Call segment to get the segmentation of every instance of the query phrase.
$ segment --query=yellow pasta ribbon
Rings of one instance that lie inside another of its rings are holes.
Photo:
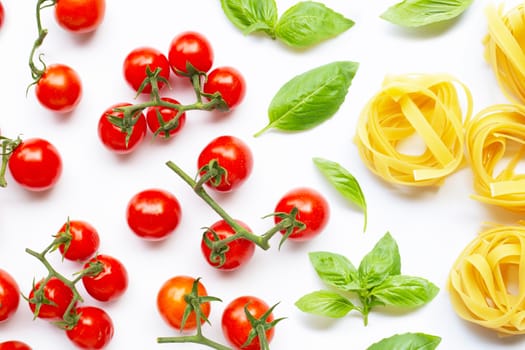
[[[464,161],[464,127],[472,112],[472,97],[468,87],[447,74],[407,74],[386,77],[379,92],[369,101],[361,112],[354,141],[364,162],[372,172],[391,183],[414,186],[440,185],[446,177],[458,169]],[[420,155],[404,154],[398,150],[399,143],[416,134],[425,142],[426,148]],[[466,113],[462,113],[461,102],[457,92],[459,86],[465,95]]]

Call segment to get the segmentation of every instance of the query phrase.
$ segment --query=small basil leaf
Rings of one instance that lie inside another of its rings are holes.
[[[253,136],[258,136],[272,127],[285,131],[298,131],[310,129],[320,124],[334,115],[344,101],[359,64],[354,62],[346,61],[339,61],[327,64],[308,71],[293,78],[283,85],[273,98],[268,109],[269,124]]]
[[[335,292],[321,290],[307,294],[300,298],[295,304],[301,311],[312,314],[334,318],[342,318],[355,308],[351,301]]]
[[[437,286],[425,279],[418,277],[399,275],[388,277],[388,278],[372,290],[371,295],[381,302],[385,305],[389,305],[403,307],[415,307],[420,306],[429,302],[438,294],[439,290]]]
[[[311,252],[309,255],[310,262],[323,282],[329,285],[345,291],[356,290],[360,288],[357,271],[353,264],[344,256],[338,254],[327,252]]]
[[[405,333],[403,334],[399,334],[383,339],[378,342],[373,344],[366,349],[368,350],[433,350],[437,348],[441,341],[441,338],[437,336],[421,333]]]
[[[344,32],[353,26],[354,22],[324,5],[322,3],[310,1],[302,1],[291,7],[281,15],[275,29],[276,37],[287,45],[292,47],[303,48],[315,45],[323,41],[334,37]]]
[[[373,248],[362,260],[358,268],[359,278],[363,288],[368,289],[380,284],[389,277],[400,274],[401,268],[400,256],[397,244],[389,232],[387,232],[376,244]]]
[[[229,20],[246,35],[247,34],[257,31],[262,31],[275,38],[274,28],[278,19],[277,7],[275,1],[276,0],[221,0],[221,4],[223,11]]]
[[[364,226],[363,230],[366,231],[367,219],[367,207],[364,195],[358,182],[353,175],[344,168],[338,163],[322,158],[313,158],[314,163],[325,177],[336,189],[344,197],[352,203],[358,206],[364,213]]]
[[[457,17],[467,9],[474,0],[405,0],[388,8],[380,17],[395,24],[406,27],[418,27],[447,20]]]

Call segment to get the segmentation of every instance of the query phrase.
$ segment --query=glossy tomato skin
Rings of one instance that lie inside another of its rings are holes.
[[[184,312],[187,304],[183,296],[191,293],[195,279],[191,277],[182,275],[170,278],[162,285],[157,295],[157,307],[161,316],[166,323],[175,329],[188,331],[196,328],[197,322],[195,313],[191,312],[184,325],[183,329],[181,329]],[[210,302],[201,304],[201,312],[207,319],[211,310]],[[202,283],[199,280],[197,290],[199,296],[208,296],[207,291]],[[201,320],[201,324],[205,321]]]
[[[132,105],[129,103],[118,103],[104,111],[99,120],[98,127],[98,135],[104,146],[109,150],[117,154],[126,154],[130,153],[136,149],[144,139],[147,131],[146,119],[143,113],[140,113],[137,121],[133,127],[130,137],[126,146],[126,133],[121,130],[120,128],[109,121],[108,115],[114,116],[122,119],[124,115],[119,111],[114,111],[114,108]]]
[[[216,138],[206,145],[199,155],[198,160],[198,169],[202,169],[207,164],[214,159],[217,160],[218,164],[227,171],[227,178],[223,176],[218,186],[213,186],[210,181],[206,182],[209,187],[220,192],[228,192],[238,188],[241,184],[245,182],[251,173],[253,168],[253,155],[248,145],[244,141],[234,136],[224,135]]]
[[[274,211],[279,212],[290,213],[295,206],[298,210],[296,219],[306,225],[305,229],[299,231],[296,227],[288,239],[298,241],[303,241],[311,239],[321,233],[329,220],[330,212],[329,204],[323,196],[317,191],[313,189],[305,187],[302,187],[293,189],[285,194],[279,201],[276,206]],[[277,225],[282,219],[275,215],[274,220]],[[285,230],[280,232],[284,234]]]
[[[105,0],[57,0],[55,7],[55,18],[57,22],[62,28],[75,33],[86,33],[91,32],[97,29],[104,19],[106,6]]]
[[[102,349],[106,347],[112,339],[114,334],[114,329],[113,322],[108,313],[99,307],[91,306],[83,306],[75,309],[80,316],[76,325],[72,328],[66,331],[67,336],[79,349]]]
[[[83,89],[81,79],[77,72],[67,65],[59,64],[53,64],[46,67],[42,75],[38,80],[35,87],[35,93],[38,100],[44,107],[55,112],[62,113],[71,112],[79,103],[81,99]]]
[[[166,107],[158,106],[154,106],[146,109],[146,119],[148,127],[151,132],[155,134],[160,127],[160,123],[158,117],[159,112],[162,120],[166,123],[172,120],[177,116],[178,112],[176,109]],[[178,119],[178,124],[167,132],[162,131],[156,135],[159,138],[167,139],[176,134],[179,133],[185,124],[186,118],[186,113],[182,113]],[[175,104],[180,105],[180,102],[172,98],[168,97],[163,97],[162,100]]]
[[[228,250],[224,253],[225,259],[224,264],[220,265],[220,260],[212,261],[210,256],[211,250],[206,243],[204,239],[201,240],[201,250],[207,262],[212,266],[222,270],[229,271],[237,269],[249,261],[253,256],[255,249],[255,245],[252,241],[242,238],[236,239],[228,244]],[[225,239],[235,234],[235,232],[227,222],[223,220],[219,220],[208,228],[208,230],[203,234],[211,241],[216,241],[215,234],[219,240]],[[237,219],[236,222],[250,232],[252,231],[245,223]]]
[[[5,13],[4,8],[1,2],[0,3],[0,28],[2,27],[4,20]]]
[[[90,223],[80,220],[70,220],[68,225],[68,223],[63,224],[56,236],[59,237],[68,233],[70,234],[71,239],[66,248],[66,244],[61,244],[58,246],[59,250],[64,258],[73,261],[83,262],[93,256],[98,250],[100,243],[100,238],[96,229]]]
[[[57,149],[49,141],[39,138],[32,138],[23,141],[15,149],[11,155],[8,162],[9,170],[14,180],[24,188],[33,191],[42,191],[47,190],[53,187],[59,179],[62,172],[62,159]]]
[[[158,68],[162,69],[159,76],[167,80],[169,79],[170,71],[169,63],[167,58],[163,53],[156,49],[151,47],[140,47],[131,51],[124,59],[123,70],[124,77],[128,84],[136,91],[138,90],[144,80],[147,76],[146,69],[148,65],[152,73]],[[151,93],[151,85],[147,84],[141,92],[144,93]],[[160,81],[158,85],[160,90],[165,84]]]
[[[44,286],[44,298],[49,301],[46,303],[42,303],[37,316],[42,319],[55,320],[61,320],[63,317],[69,305],[73,299],[73,292],[69,286],[59,279],[55,277],[51,277]],[[36,313],[36,303],[32,301],[35,297],[35,292],[43,282],[41,279],[32,289],[29,295],[29,305],[32,312]]]
[[[199,33],[191,31],[180,33],[180,34],[173,38],[170,44],[168,58],[171,67],[175,74],[180,75],[180,72],[188,74],[187,63],[191,64],[193,68],[200,72],[208,72],[211,68],[213,64],[214,55],[212,47],[208,39]]]
[[[252,325],[246,316],[244,308],[247,306],[249,312],[254,318],[259,319],[269,310],[269,306],[261,299],[254,296],[241,296],[230,302],[223,311],[221,322],[223,333],[229,344],[236,350],[260,350],[260,343],[258,337],[254,338],[251,343],[244,347],[240,347],[248,340],[248,335],[252,329]],[[275,331],[273,327],[265,331],[268,342],[272,341]],[[270,322],[274,321],[273,313],[265,321]]]
[[[230,110],[234,109],[241,103],[245,96],[246,92],[246,82],[242,74],[236,69],[232,67],[225,66],[216,68],[210,72],[204,85],[203,90],[205,93],[212,94],[219,92]]]
[[[20,292],[18,284],[15,280],[7,271],[0,269],[0,324],[10,319],[14,315],[18,308],[20,299]]]
[[[31,350],[31,347],[25,343],[21,341],[15,340],[8,340],[10,341],[5,341],[0,343],[0,350]]]
[[[141,238],[148,240],[157,241],[166,239],[178,226],[181,219],[181,207],[176,197],[169,192],[161,189],[146,189],[134,195],[128,203],[126,217],[129,226],[135,234]]]
[[[84,276],[82,279],[83,284],[88,294],[97,300],[105,302],[119,298],[127,290],[128,284],[128,274],[126,269],[122,262],[115,258],[108,255],[100,254],[87,261],[83,268],[88,268],[91,264],[98,263],[102,263],[102,271],[94,276]]]

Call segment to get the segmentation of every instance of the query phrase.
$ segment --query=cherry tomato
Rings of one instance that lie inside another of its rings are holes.
[[[211,241],[221,240],[229,237],[235,234],[235,232],[227,222],[223,220],[220,220],[212,225],[204,234],[203,238],[201,241],[201,249],[207,262],[212,266],[222,270],[235,270],[245,263],[250,260],[254,253],[255,249],[255,244],[251,241],[244,238],[236,239],[227,244],[227,250],[224,254],[224,261],[222,265],[219,263],[221,262],[219,258],[212,260],[210,247],[206,243],[204,236]],[[239,220],[235,221],[247,230],[251,232],[250,228],[244,223]]]
[[[122,263],[114,257],[100,254],[94,257],[83,266],[87,268],[94,264],[101,264],[102,269],[96,276],[87,275],[81,278],[87,293],[97,300],[104,302],[117,299],[126,291],[128,284],[128,275],[127,271]]]
[[[247,144],[237,137],[225,135],[213,139],[201,152],[198,158],[198,168],[201,169],[201,175],[206,171],[202,171],[204,166],[208,165],[211,161],[215,159],[220,167],[224,168],[226,173],[222,176],[218,186],[214,186],[211,180],[205,183],[210,187],[221,192],[228,192],[239,187],[247,178],[250,175],[253,168],[253,158],[252,153]]]
[[[0,269],[0,323],[6,321],[14,315],[18,308],[19,303],[20,299],[20,291],[18,285],[15,280],[7,271]]]
[[[238,70],[232,67],[218,67],[210,72],[204,85],[203,90],[205,93],[212,94],[219,92],[229,109],[231,110],[238,106],[244,98],[246,91],[246,83],[244,78]]]
[[[147,130],[146,120],[144,114],[140,113],[136,122],[132,127],[131,135],[126,145],[126,140],[127,134],[118,126],[109,121],[108,116],[113,116],[122,119],[124,116],[123,112],[115,111],[114,108],[132,105],[128,103],[118,103],[107,109],[100,117],[98,125],[98,135],[104,146],[108,149],[118,154],[126,154],[135,150],[145,137]]]
[[[247,340],[249,334],[252,329],[252,325],[246,316],[245,311],[245,306],[255,319],[259,319],[269,310],[269,306],[261,299],[253,296],[242,296],[235,299],[228,304],[224,310],[221,321],[223,333],[229,344],[237,350],[260,350],[260,343],[257,335],[248,345],[243,346]],[[268,342],[272,340],[275,331],[273,327],[266,330],[265,334]],[[265,319],[269,323],[274,320],[273,314],[271,314]]]
[[[71,111],[79,104],[82,94],[82,82],[77,72],[67,65],[59,64],[54,64],[46,67],[45,71],[36,83],[35,92],[37,98],[43,106],[53,111],[61,113],[66,113]]]
[[[0,343],[0,350],[31,350],[31,347],[25,343],[21,341],[13,340],[9,340],[11,341],[7,341]]]
[[[296,219],[306,225],[303,230],[294,229],[292,233],[288,238],[292,240],[301,241],[308,240],[321,233],[328,221],[330,213],[328,202],[320,193],[310,188],[302,187],[291,190],[286,193],[279,201],[275,208],[275,212],[290,213],[294,207],[298,210]],[[275,215],[275,223],[278,224],[282,219]],[[285,230],[280,232],[284,234]]]
[[[8,164],[11,175],[16,182],[26,189],[34,191],[43,191],[52,188],[58,180],[62,172],[62,161],[57,149],[49,141],[39,138],[32,138],[23,141],[18,145],[10,156]]]
[[[61,280],[55,277],[51,277],[45,284],[43,288],[43,295],[35,295],[36,292],[40,287],[44,280],[39,281],[32,289],[29,295],[29,307],[35,315],[37,311],[37,304],[40,303],[40,307],[38,311],[37,317],[44,319],[55,320],[61,320],[63,317],[69,305],[73,299],[73,290]]]
[[[57,0],[55,8],[55,17],[58,24],[63,28],[69,31],[77,33],[84,33],[91,32],[97,29],[103,20],[106,6],[105,0]]]
[[[99,307],[89,306],[83,306],[76,309],[79,318],[77,324],[72,328],[66,330],[67,337],[79,348],[84,349],[102,349],[106,347],[114,336],[114,329],[113,322],[109,314]]]
[[[158,68],[162,69],[159,75],[167,81],[169,79],[170,71],[169,63],[167,57],[157,49],[149,47],[140,47],[133,50],[124,58],[123,71],[125,79],[130,86],[136,91],[137,91],[147,76],[146,69],[149,65],[149,69],[153,72]],[[141,92],[144,93],[151,93],[151,85],[147,84]],[[159,80],[158,84],[159,90],[166,84]]]
[[[188,276],[176,276],[164,282],[159,291],[157,297],[157,307],[162,318],[171,326],[179,330],[192,330],[196,328],[197,322],[195,312],[191,312],[184,325],[183,329],[181,329],[183,316],[187,305],[184,296],[191,293],[195,279]],[[209,301],[201,305],[201,311],[202,315],[208,318],[211,309]],[[197,285],[197,292],[198,296],[208,296],[207,292],[203,284],[199,281]],[[201,324],[205,321],[202,319]]]
[[[4,8],[1,2],[0,3],[0,29],[3,24],[4,20]]]
[[[146,114],[147,125],[151,132],[160,136],[163,138],[168,138],[176,134],[181,130],[185,123],[186,119],[186,115],[184,112],[179,116],[177,124],[176,124],[167,131],[163,131],[157,132],[161,128],[161,124],[159,120],[159,116],[162,120],[164,124],[172,120],[177,116],[178,112],[176,109],[167,107],[155,106],[147,109]],[[165,97],[161,100],[175,104],[180,105],[179,101],[169,97]]]
[[[129,226],[136,235],[147,240],[162,240],[167,238],[178,226],[181,218],[181,207],[176,197],[169,192],[159,189],[148,189],[138,193],[132,197],[127,206],[127,221]]]
[[[212,48],[210,43],[204,36],[196,32],[189,31],[181,33],[172,39],[169,50],[168,59],[171,67],[175,74],[180,75],[179,72],[188,73],[187,65],[190,64],[196,70],[200,72],[208,72],[212,66],[214,56]]]
[[[100,240],[98,232],[92,225],[87,222],[79,220],[70,220],[61,227],[56,237],[60,237],[64,236],[69,238],[68,243],[63,243],[58,246],[59,250],[64,258],[73,261],[77,261],[81,262],[86,260],[93,256],[97,251],[100,244]]]

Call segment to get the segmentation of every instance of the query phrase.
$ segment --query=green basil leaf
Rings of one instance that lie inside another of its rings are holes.
[[[344,168],[338,163],[325,159],[316,157],[318,158],[313,158],[314,163],[321,172],[343,197],[359,207],[364,213],[364,226],[363,230],[366,231],[367,221],[367,207],[364,195],[358,182],[353,175]]]
[[[272,127],[285,131],[298,131],[310,129],[320,124],[334,115],[344,101],[359,64],[354,62],[346,61],[338,61],[321,66],[296,76],[282,86],[272,100],[268,110],[269,124],[253,136],[258,136]]]
[[[474,0],[405,0],[388,8],[380,17],[395,24],[406,27],[418,27],[451,19],[457,17],[467,9]]]
[[[351,262],[344,256],[338,254],[327,252],[311,252],[309,255],[310,262],[319,276],[326,284],[345,291],[358,290],[360,287],[357,270]]]
[[[400,256],[397,244],[389,232],[387,232],[376,244],[373,248],[362,260],[358,269],[359,277],[362,288],[369,289],[380,284],[390,276],[399,275],[401,271],[401,267]]]
[[[315,45],[328,39],[335,37],[344,32],[353,26],[354,22],[321,3],[312,1],[302,1],[291,7],[281,15],[275,29],[276,37],[287,45],[292,47],[303,48]]]
[[[258,31],[262,31],[274,38],[275,37],[274,30],[278,17],[277,6],[275,0],[221,0],[221,4],[223,11],[229,20],[246,35],[247,34]]]
[[[438,294],[439,290],[437,286],[425,279],[419,277],[399,275],[389,277],[379,285],[372,289],[371,295],[386,305],[398,306],[399,307],[415,307],[420,306],[429,302]]]
[[[383,339],[378,342],[373,344],[366,349],[368,350],[433,350],[437,348],[441,341],[441,338],[437,336],[421,333],[405,333],[403,334],[399,334]]]
[[[295,304],[301,311],[312,314],[334,318],[342,318],[355,308],[351,301],[337,293],[329,291],[325,291],[321,290],[307,294],[297,300]]]

